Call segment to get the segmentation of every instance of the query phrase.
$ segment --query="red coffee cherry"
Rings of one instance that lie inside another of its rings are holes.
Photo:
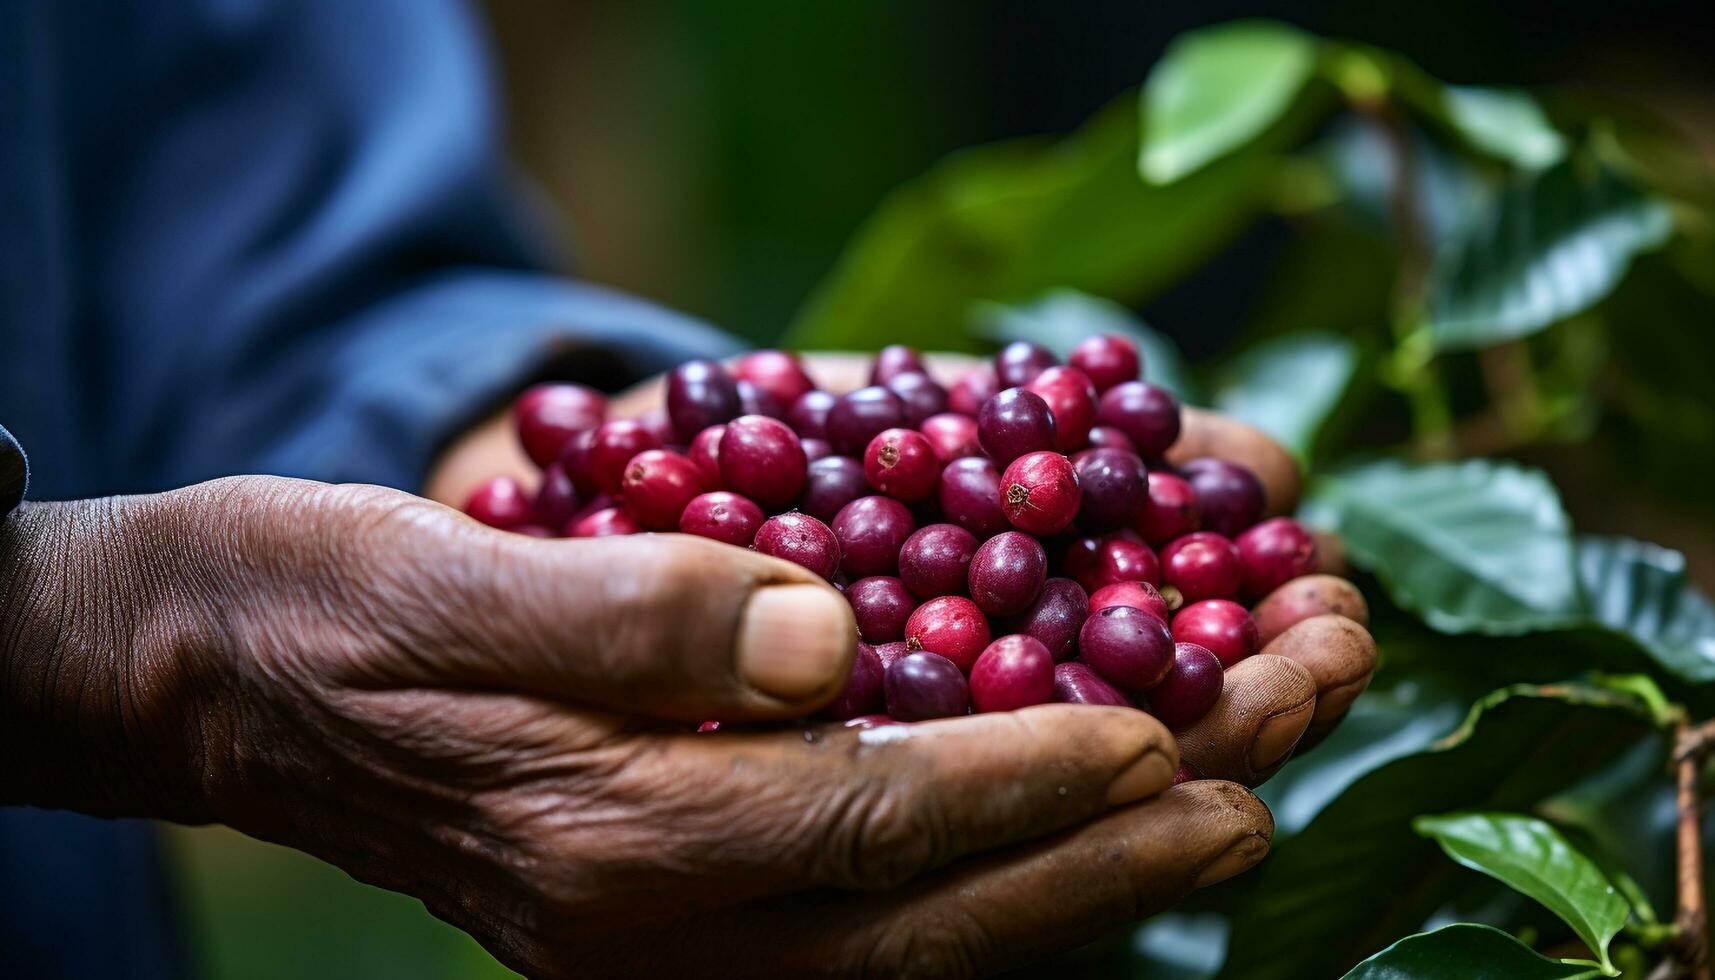
[[[839,567],[841,558],[840,543],[828,526],[808,515],[796,511],[772,517],[761,525],[755,537],[753,547],[760,553],[799,564],[825,579],[831,580]]]
[[[1104,392],[1119,384],[1138,379],[1142,368],[1142,359],[1135,345],[1129,339],[1117,335],[1108,334],[1089,337],[1078,343],[1069,354],[1068,363],[1088,376],[1098,392]]]
[[[1200,521],[1195,492],[1189,483],[1177,475],[1160,471],[1151,471],[1147,478],[1148,487],[1146,500],[1133,526],[1152,547],[1160,547],[1174,539],[1199,529]]]
[[[679,528],[682,532],[709,538],[740,547],[749,547],[765,519],[764,513],[758,505],[743,496],[726,491],[714,491],[694,497],[685,507],[680,517]]]
[[[1241,584],[1240,554],[1231,541],[1215,532],[1192,532],[1169,543],[1161,553],[1162,581],[1178,589],[1187,602],[1213,598],[1233,598],[1238,595]]]
[[[513,419],[518,438],[526,453],[538,466],[545,467],[559,457],[574,435],[597,427],[605,419],[607,404],[605,396],[589,387],[576,384],[540,384],[526,389],[513,404]]]
[[[958,525],[942,523],[929,525],[912,533],[902,545],[898,556],[899,576],[914,595],[925,599],[945,595],[956,595],[965,593],[968,571],[974,555],[978,554],[978,542],[975,536]]]
[[[1236,602],[1224,599],[1208,599],[1185,606],[1172,618],[1173,637],[1180,642],[1197,644],[1207,648],[1219,658],[1223,666],[1229,668],[1257,651],[1258,635],[1255,624],[1247,610]]]
[[[1083,704],[1107,706],[1134,707],[1132,701],[1121,691],[1103,678],[1085,663],[1073,661],[1056,664],[1054,671],[1053,701],[1061,703]]]
[[[1002,476],[1000,499],[1002,511],[1014,527],[1040,537],[1056,534],[1071,524],[1082,500],[1076,474],[1067,458],[1055,452],[1035,452],[1019,457],[1009,465]]]
[[[685,456],[668,450],[652,449],[639,453],[628,463],[623,476],[619,495],[628,510],[643,527],[653,530],[672,530],[678,528],[681,514],[692,499],[705,491],[706,485],[702,472],[692,460]]]
[[[969,679],[969,692],[972,705],[977,712],[1008,711],[1051,701],[1054,689],[1054,661],[1046,647],[1032,636],[1010,635],[992,641],[977,658]]]
[[[934,495],[938,485],[941,465],[930,442],[923,434],[910,429],[896,428],[882,431],[870,441],[864,456],[865,475],[870,485],[886,495],[908,503],[916,503]]]
[[[1054,449],[1063,453],[1070,453],[1084,447],[1096,411],[1097,390],[1086,375],[1075,368],[1055,365],[1046,369],[1028,384],[1025,388],[1041,397],[1048,405],[1055,425]]]
[[[911,614],[906,627],[906,643],[910,649],[931,651],[950,659],[962,671],[968,670],[990,641],[988,622],[980,609],[966,597],[944,596],[926,601]]]
[[[777,510],[797,500],[806,483],[807,460],[798,436],[781,421],[759,415],[744,415],[729,422],[720,440],[718,455],[723,485],[753,500],[766,509]]]
[[[535,516],[532,500],[518,481],[508,475],[489,479],[475,489],[465,504],[464,510],[467,515],[489,526],[507,530],[529,524]]]
[[[1244,594],[1250,599],[1258,599],[1294,578],[1311,573],[1315,570],[1317,557],[1314,539],[1299,523],[1289,518],[1281,517],[1261,522],[1240,534],[1235,543],[1242,572]]]
[[[788,352],[777,350],[758,350],[740,356],[733,364],[732,373],[736,379],[747,382],[764,392],[779,406],[790,409],[802,396],[816,387],[796,357]]]

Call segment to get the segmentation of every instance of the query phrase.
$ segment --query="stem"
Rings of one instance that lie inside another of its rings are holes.
[[[1677,957],[1694,980],[1711,980],[1706,931],[1707,915],[1703,887],[1698,780],[1702,762],[1715,744],[1715,722],[1706,722],[1692,729],[1682,722],[1679,726],[1674,755],[1677,779],[1678,910],[1675,922],[1680,929]]]

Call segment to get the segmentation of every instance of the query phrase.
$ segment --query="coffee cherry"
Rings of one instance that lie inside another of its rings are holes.
[[[958,595],[965,591],[968,570],[979,543],[973,534],[954,524],[938,523],[926,526],[912,533],[900,548],[898,560],[900,577],[913,594],[923,599],[946,595]]]
[[[704,429],[694,437],[688,447],[687,454],[703,473],[706,483],[710,486],[720,486],[722,482],[719,463],[719,445],[726,428],[726,424],[717,424]]]
[[[1139,454],[1146,458],[1159,457],[1177,438],[1180,431],[1180,408],[1176,399],[1166,390],[1142,381],[1128,381],[1112,387],[1101,395],[1096,414],[1097,424],[1118,428],[1134,443]]]
[[[915,503],[931,497],[937,489],[941,467],[930,442],[923,434],[910,429],[892,428],[878,434],[869,442],[864,455],[864,471],[870,485],[884,494],[908,503]]]
[[[961,670],[948,659],[931,652],[921,651],[907,655],[894,662],[884,673],[885,698],[888,714],[897,720],[909,722],[965,715],[969,701],[968,685]]]
[[[1106,448],[1119,449],[1135,454],[1137,453],[1136,446],[1126,434],[1117,428],[1110,426],[1097,425],[1091,427],[1087,439],[1088,447],[1093,448]]]
[[[1224,667],[1231,667],[1257,651],[1258,635],[1255,624],[1247,610],[1236,602],[1224,599],[1207,599],[1184,606],[1172,619],[1172,631],[1175,639],[1183,643],[1193,643],[1206,647],[1218,657]]]
[[[832,393],[813,389],[801,396],[788,411],[786,420],[802,438],[827,438],[827,419],[837,399]]]
[[[806,487],[799,502],[799,508],[826,523],[832,523],[841,509],[853,501],[870,494],[870,489],[861,464],[854,459],[838,456],[832,456],[810,462],[807,467]]]
[[[805,487],[807,461],[798,437],[783,422],[758,415],[744,415],[729,422],[721,439],[718,454],[723,485],[750,498],[766,509],[772,510],[787,506],[796,500]]]
[[[759,350],[742,355],[733,364],[732,373],[737,380],[748,382],[766,393],[779,406],[790,409],[806,393],[814,389],[815,385],[795,356],[781,350]]]
[[[1242,573],[1244,595],[1257,600],[1293,578],[1312,573],[1316,567],[1316,544],[1308,531],[1293,519],[1281,517],[1264,521],[1241,533],[1235,542]]]
[[[691,499],[684,509],[679,520],[679,528],[682,532],[705,537],[741,547],[749,547],[765,519],[764,511],[756,504],[743,496],[727,491],[716,491],[701,494]]]
[[[1181,473],[1193,489],[1203,528],[1231,538],[1257,522],[1264,508],[1264,488],[1254,473],[1240,465],[1209,457],[1188,460],[1181,468]]]
[[[567,530],[566,537],[583,538],[630,535],[640,533],[644,530],[632,515],[617,507],[606,507],[592,511],[577,518]]]
[[[1068,578],[1048,578],[1033,603],[1009,622],[1009,631],[1032,636],[1044,644],[1056,662],[1070,659],[1076,652],[1076,644],[1080,628],[1088,615],[1088,597],[1080,585]]]
[[[1160,581],[1160,567],[1156,554],[1131,532],[1123,530],[1098,538],[1092,550],[1086,539],[1076,540],[1063,561],[1067,572],[1089,592],[1094,592],[1109,584],[1124,582],[1145,582],[1153,585]]]
[[[1224,685],[1223,665],[1213,652],[1196,643],[1178,642],[1175,647],[1173,666],[1162,680],[1149,694],[1150,712],[1171,730],[1177,731],[1188,727],[1205,716],[1218,700]]]
[[[874,649],[885,670],[891,667],[894,662],[908,655],[911,651],[907,643],[902,640],[879,644],[875,644]]]
[[[951,411],[973,418],[978,415],[983,405],[1001,389],[991,367],[983,366],[968,371],[955,380],[949,391],[949,407]]]
[[[900,579],[888,576],[871,576],[857,580],[847,587],[845,595],[853,611],[860,636],[869,643],[887,643],[903,639],[906,622],[918,605],[917,600]]]
[[[627,464],[638,454],[646,450],[660,448],[662,444],[657,436],[636,420],[619,419],[606,422],[593,431],[586,458],[589,476],[595,488],[610,495],[618,495]],[[575,442],[568,450],[575,454],[581,447]],[[577,470],[571,470],[574,480],[578,479]],[[568,461],[575,457],[568,455]]]
[[[1028,453],[1053,449],[1055,441],[1055,420],[1046,402],[1038,395],[1023,388],[1008,388],[986,402],[977,418],[979,441],[985,451],[997,464],[1003,466]]]
[[[746,380],[740,379],[735,382],[740,402],[742,415],[755,415],[778,419],[784,418],[786,414],[785,408],[778,403],[769,392]]]
[[[1179,476],[1161,471],[1153,471],[1148,474],[1148,489],[1147,496],[1134,527],[1152,547],[1160,547],[1175,539],[1198,529],[1200,522],[1195,493],[1190,484]]]
[[[1166,623],[1169,617],[1168,603],[1154,586],[1146,582],[1115,582],[1101,587],[1089,596],[1088,608],[1091,613],[1110,606],[1129,606],[1152,614]]]
[[[1128,526],[1138,517],[1146,501],[1148,473],[1142,460],[1133,453],[1118,449],[1090,449],[1080,453],[1072,460],[1081,490],[1081,502],[1077,520],[1080,529],[1103,530]]]
[[[906,628],[906,643],[910,649],[931,651],[949,659],[962,671],[968,670],[991,639],[988,624],[980,609],[968,599],[956,596],[944,596],[925,601],[909,617]]]
[[[1088,337],[1074,347],[1068,357],[1068,363],[1088,376],[1098,392],[1104,392],[1119,384],[1138,379],[1142,366],[1140,354],[1131,340],[1121,336],[1108,334]]]
[[[972,705],[977,712],[1007,711],[1049,702],[1053,694],[1055,673],[1054,662],[1046,647],[1032,636],[1008,635],[995,640],[987,646],[974,663],[969,680],[969,694]]]
[[[884,668],[875,650],[868,642],[858,642],[847,682],[839,695],[818,713],[822,717],[842,721],[871,715],[884,707]]]
[[[905,407],[900,397],[886,387],[870,386],[839,396],[827,415],[825,436],[841,454],[857,455],[861,453],[875,435],[887,429],[905,425]]]
[[[1055,426],[1054,449],[1063,453],[1070,453],[1084,447],[1095,414],[1097,395],[1096,389],[1083,373],[1074,368],[1056,365],[1046,369],[1027,385],[1026,389],[1040,396],[1049,407]]]
[[[895,376],[884,385],[899,397],[904,407],[905,424],[912,427],[920,426],[925,419],[947,411],[948,399],[947,391],[926,374],[919,372],[905,372]]]
[[[979,547],[970,563],[968,581],[970,598],[985,613],[992,616],[1005,616],[1022,612],[1034,602],[1046,579],[1047,561],[1043,547],[1034,537],[1015,531],[1008,531],[992,537]]]
[[[546,467],[561,455],[571,438],[580,432],[595,428],[605,419],[607,405],[605,396],[591,388],[575,384],[542,384],[526,389],[513,404],[513,418],[517,435],[527,455],[540,467]]]
[[[657,408],[647,411],[637,417],[637,421],[655,440],[658,446],[665,447],[682,445],[683,441],[678,435],[664,409]]]
[[[758,553],[799,564],[825,579],[832,579],[841,562],[841,544],[829,527],[813,517],[799,512],[788,512],[771,518],[764,522],[756,533],[753,546]]]
[[[531,523],[535,514],[532,500],[518,481],[510,476],[493,477],[477,487],[468,499],[464,508],[466,514],[486,525],[502,529],[511,529]]]
[[[1112,606],[1101,609],[1087,618],[1080,631],[1079,657],[1105,679],[1126,691],[1140,693],[1154,688],[1171,668],[1174,654],[1173,639],[1166,624],[1150,613],[1127,606]]]
[[[512,533],[534,538],[545,539],[559,537],[554,530],[545,526],[537,524],[527,524],[510,529]]]
[[[707,360],[694,360],[683,363],[669,372],[666,383],[666,409],[678,438],[687,442],[699,432],[711,425],[728,421],[742,414],[742,405],[735,381],[718,362]]]
[[[870,378],[870,385],[888,385],[897,376],[908,373],[925,374],[925,368],[917,351],[907,345],[893,344],[882,348],[875,357]]]
[[[937,458],[943,465],[956,459],[982,455],[977,423],[970,417],[949,412],[930,416],[921,423],[920,430],[933,446]]]
[[[802,448],[809,462],[835,455],[832,445],[824,439],[805,438],[800,440]]]
[[[619,495],[628,510],[644,528],[655,530],[678,529],[681,514],[691,499],[704,492],[706,487],[701,470],[687,457],[669,450],[651,449],[638,454],[628,463],[623,476]]]
[[[1134,706],[1124,693],[1104,679],[1086,664],[1074,661],[1057,664],[1054,669],[1053,701],[1061,703],[1127,707]]]
[[[831,525],[844,555],[842,566],[848,575],[859,577],[873,575],[892,574],[896,569],[900,548],[915,529],[915,522],[910,512],[902,503],[889,497],[874,495],[857,499],[841,508]]]
[[[1000,504],[1000,474],[992,462],[985,458],[973,456],[956,460],[943,467],[937,498],[946,520],[965,528],[979,539],[985,539],[1011,527]]]
[[[1193,532],[1169,543],[1161,553],[1162,581],[1178,589],[1187,602],[1213,598],[1232,598],[1238,595],[1241,583],[1240,555],[1233,543],[1221,535],[1211,532]]]
[[[1025,341],[1015,341],[1005,346],[995,357],[995,375],[1001,389],[1026,386],[1046,369],[1059,363],[1054,354],[1040,345]]]
[[[1070,525],[1079,508],[1081,496],[1076,474],[1067,458],[1054,452],[1035,452],[1019,457],[1008,466],[1002,476],[1000,498],[1002,511],[1014,527],[1041,537],[1055,534]]]
[[[542,483],[531,506],[535,521],[548,528],[556,530],[563,528],[579,510],[582,502],[575,489],[572,479],[562,463],[558,460],[544,469]]]

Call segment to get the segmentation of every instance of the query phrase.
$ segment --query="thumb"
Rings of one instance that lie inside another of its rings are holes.
[[[774,719],[806,715],[838,694],[847,681],[858,632],[845,599],[821,579],[796,565],[698,537],[653,535],[560,541],[539,540],[480,529],[484,547],[472,548],[467,538],[452,564],[422,578],[452,592],[414,603],[442,622],[438,637],[424,637],[436,655],[416,651],[403,666],[407,682],[443,685],[463,683],[532,693],[619,711],[681,721]]]

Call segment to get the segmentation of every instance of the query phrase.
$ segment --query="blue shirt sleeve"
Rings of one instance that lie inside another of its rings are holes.
[[[530,379],[555,374],[616,388],[691,356],[728,353],[732,341],[706,326],[640,300],[558,278],[503,159],[495,95],[479,23],[455,0],[185,0],[172,4],[95,0],[86,3],[0,5],[0,211],[0,251],[19,263],[0,291],[0,415],[36,455],[39,497],[160,489],[220,475],[250,471],[417,488],[442,443]]]

